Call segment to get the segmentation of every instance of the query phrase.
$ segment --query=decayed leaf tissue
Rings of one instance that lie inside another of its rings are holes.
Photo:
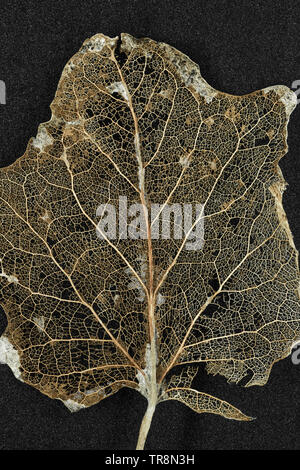
[[[296,104],[296,95],[285,86],[274,86],[243,96],[234,96],[212,89],[200,75],[199,67],[186,56],[170,46],[147,39],[136,39],[126,33],[113,39],[99,34],[85,42],[65,67],[51,108],[52,120],[40,125],[37,136],[29,141],[25,154],[12,165],[0,171],[0,299],[8,320],[8,326],[0,341],[0,361],[9,365],[17,378],[33,386],[50,397],[62,400],[72,411],[93,405],[124,387],[134,388],[147,398],[148,406],[141,426],[137,449],[143,449],[156,405],[164,400],[178,400],[199,413],[208,412],[239,420],[251,419],[232,405],[194,389],[192,383],[200,363],[205,362],[208,374],[220,374],[235,384],[247,377],[247,385],[262,385],[267,382],[273,363],[290,354],[291,345],[300,338],[300,312],[298,256],[282,204],[282,195],[285,185],[278,163],[287,150],[287,122]]]

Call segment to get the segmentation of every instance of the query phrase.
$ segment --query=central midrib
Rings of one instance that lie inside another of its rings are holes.
[[[147,294],[148,308],[148,320],[150,351],[150,364],[146,364],[146,368],[149,374],[148,392],[149,394],[148,399],[155,408],[157,401],[157,378],[156,374],[157,358],[157,340],[155,316],[156,294],[154,291],[154,268],[152,242],[151,231],[151,225],[149,221],[145,189],[145,177],[144,179],[145,170],[142,158],[138,120],[132,103],[132,99],[126,84],[123,74],[114,54],[111,55],[115,63],[122,83],[126,92],[127,100],[134,124],[134,142],[135,154],[138,166],[138,179],[139,193],[147,229],[148,261],[148,290]]]

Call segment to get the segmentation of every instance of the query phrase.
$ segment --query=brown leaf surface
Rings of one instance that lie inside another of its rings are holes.
[[[162,394],[160,401],[175,400],[180,401],[197,413],[211,413],[220,415],[228,419],[231,419],[243,421],[249,421],[253,418],[248,417],[235,407],[230,404],[229,403],[207,394],[190,388],[171,388]]]
[[[288,118],[295,105],[295,96],[287,87],[275,86],[243,96],[233,96],[213,90],[202,78],[197,65],[172,47],[146,39],[138,40],[124,33],[119,41],[99,34],[88,40],[66,65],[53,103],[51,120],[40,125],[37,137],[30,140],[24,156],[0,172],[0,256],[1,260],[0,299],[8,318],[8,327],[0,341],[1,361],[9,364],[17,377],[53,398],[60,398],[72,409],[93,405],[124,386],[136,388],[148,399],[152,413],[158,400],[179,399],[198,412],[208,411],[236,419],[248,419],[231,405],[190,388],[199,363],[205,362],[209,373],[222,375],[233,383],[249,376],[248,385],[263,385],[267,380],[273,363],[288,355],[293,342],[300,337],[299,275],[297,254],[281,202],[285,183],[277,163],[287,150],[286,139]],[[129,204],[203,204],[205,221],[204,246],[199,250],[185,250],[186,239],[152,239],[150,220],[146,219],[147,233],[145,239],[100,239],[95,231],[99,221],[95,210],[101,204],[118,204],[120,196],[126,196]]]

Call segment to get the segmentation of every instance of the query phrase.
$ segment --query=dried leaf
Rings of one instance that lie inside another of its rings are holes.
[[[205,413],[205,412],[217,414],[230,419],[248,421],[253,418],[248,417],[235,407],[224,401],[205,393],[199,392],[191,388],[172,388],[163,393],[161,397],[160,402],[168,400],[176,400],[183,403],[198,413]]]
[[[51,120],[40,125],[37,137],[31,139],[23,157],[0,172],[0,234],[1,282],[0,299],[8,319],[8,326],[0,341],[0,360],[9,365],[17,377],[52,398],[61,399],[72,411],[92,405],[126,386],[134,388],[147,398],[149,405],[142,423],[137,449],[143,448],[156,404],[167,399],[179,400],[196,411],[216,413],[228,418],[243,420],[249,419],[232,405],[191,388],[199,363],[205,362],[209,373],[222,375],[232,382],[238,382],[247,376],[249,385],[263,385],[267,380],[273,363],[287,356],[294,341],[300,338],[299,283],[298,257],[282,204],[282,194],[286,186],[277,163],[287,150],[286,139],[288,118],[296,103],[295,94],[283,86],[273,86],[245,96],[232,96],[213,89],[202,79],[197,65],[172,47],[146,39],[137,40],[127,34],[112,39],[100,34],[86,41],[78,53],[66,65],[53,103]],[[127,205],[131,212],[129,229],[121,217],[113,228],[116,213],[111,209]],[[175,225],[169,231],[162,212],[173,204]],[[185,231],[176,210],[201,208],[191,223],[193,213],[184,212]],[[105,230],[100,223],[110,210],[112,217]],[[149,216],[156,203],[158,211],[153,219]],[[202,232],[194,232],[201,221]]]

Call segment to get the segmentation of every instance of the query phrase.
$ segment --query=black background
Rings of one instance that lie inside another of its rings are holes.
[[[36,135],[38,124],[50,119],[50,106],[65,62],[79,49],[85,39],[100,32],[113,37],[125,31],[139,37],[147,36],[170,44],[186,54],[199,65],[203,76],[214,88],[233,94],[243,94],[272,85],[281,84],[291,87],[293,82],[300,79],[300,1],[179,0],[45,1],[12,1],[2,0],[0,4],[0,79],[5,81],[7,88],[7,105],[0,105],[0,165],[6,166],[24,153],[29,138]],[[209,392],[232,403],[247,414],[257,418],[251,422],[234,422],[212,415],[198,415],[177,402],[166,402],[158,406],[145,448],[153,450],[230,449],[300,449],[300,366],[293,365],[290,357],[274,365],[268,384],[263,387],[244,388],[237,385],[229,385],[224,378],[207,376],[202,369],[197,384],[199,390]],[[59,401],[51,400],[34,389],[16,380],[8,367],[0,365],[0,449],[133,449],[135,445],[146,402],[138,393],[125,388],[112,397],[91,408],[72,414]],[[300,164],[299,159],[300,137],[300,106],[292,114],[289,129],[289,153],[280,164],[289,185],[284,197],[284,204],[295,239],[296,246],[300,249]],[[5,327],[4,313],[0,314],[0,325],[2,332]]]

